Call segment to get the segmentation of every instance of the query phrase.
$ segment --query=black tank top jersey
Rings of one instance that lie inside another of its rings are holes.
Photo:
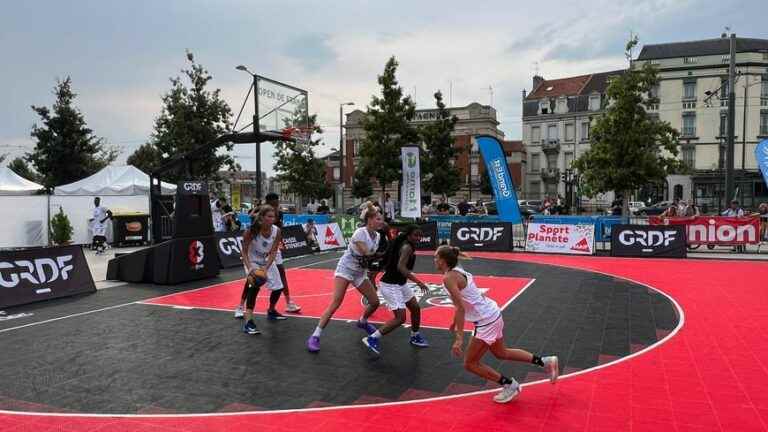
[[[398,269],[398,264],[400,259],[402,246],[407,243],[414,251],[415,249],[414,245],[407,241],[394,241],[393,248],[389,252],[385,266],[385,271],[381,281],[386,283],[393,284],[402,285],[407,282],[407,278]],[[414,269],[416,255],[412,253],[406,265],[407,269],[410,270]]]

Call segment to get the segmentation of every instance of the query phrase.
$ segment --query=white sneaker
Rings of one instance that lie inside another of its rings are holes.
[[[285,311],[289,313],[298,313],[300,310],[301,312],[301,307],[298,305],[292,302],[291,302],[287,304]]]
[[[234,318],[238,319],[242,319],[244,316],[244,312],[242,306],[243,305],[238,305],[234,312]]]
[[[517,397],[520,393],[522,389],[517,381],[513,377],[512,383],[504,385],[501,391],[493,397],[494,401],[498,403],[507,403],[511,401]]]
[[[557,356],[549,356],[545,357],[542,357],[542,361],[544,364],[545,373],[549,376],[550,383],[554,384],[557,380],[559,376],[559,364]]]

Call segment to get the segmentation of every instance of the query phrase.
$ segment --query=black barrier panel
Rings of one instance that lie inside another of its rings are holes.
[[[426,223],[418,224],[423,234],[421,240],[416,245],[416,250],[435,250],[438,245],[438,237],[437,222],[430,222]],[[392,224],[390,227],[390,239],[396,237],[398,233],[410,224]]]
[[[463,250],[508,251],[513,250],[513,243],[512,224],[499,222],[459,222],[451,224],[451,237],[450,244],[458,247]]]
[[[23,304],[84,293],[95,292],[96,288],[81,246],[66,246],[65,247],[39,248],[14,251],[0,252],[0,308]]]
[[[242,265],[242,256],[241,254],[243,238],[243,231],[235,232],[215,233],[214,236],[216,242],[218,254],[222,269],[223,268],[228,268],[237,267]]]
[[[311,254],[312,250],[307,240],[306,234],[303,229],[303,225],[294,225],[290,226],[282,227],[282,236],[284,248],[281,253],[285,258]]]
[[[618,257],[654,257],[685,258],[687,254],[687,245],[685,227],[680,225],[628,225],[620,224],[613,226],[611,238],[611,255]]]

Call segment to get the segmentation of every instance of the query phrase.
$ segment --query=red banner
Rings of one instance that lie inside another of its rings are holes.
[[[692,245],[702,244],[709,245],[736,245],[755,244],[759,243],[759,226],[760,222],[758,216],[743,217],[739,218],[735,217],[707,216],[664,218],[659,216],[648,217],[651,225],[685,225],[687,232],[687,244]]]

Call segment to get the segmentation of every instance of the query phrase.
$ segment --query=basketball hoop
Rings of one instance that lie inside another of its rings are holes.
[[[310,141],[311,135],[313,128],[311,127],[287,127],[281,130],[282,136],[287,140],[293,140],[293,141],[306,144]]]

